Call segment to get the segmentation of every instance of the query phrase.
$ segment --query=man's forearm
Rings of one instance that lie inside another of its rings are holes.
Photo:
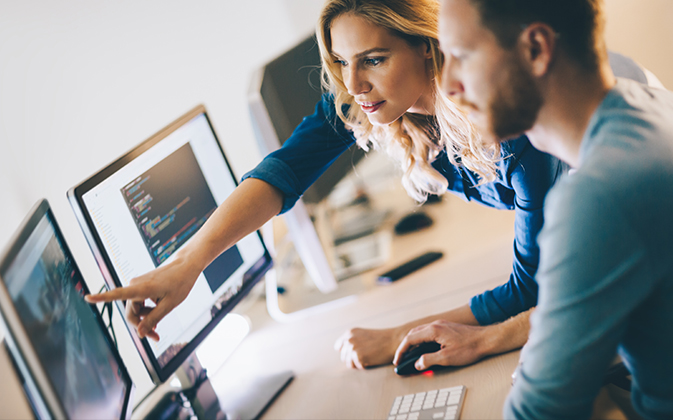
[[[491,325],[484,327],[489,331],[485,336],[484,355],[494,355],[520,348],[527,342],[530,330],[530,316],[534,309],[534,307],[526,311],[518,314],[501,323]]]
[[[534,308],[528,310],[508,319],[500,323],[484,326],[481,334],[482,338],[479,345],[480,348],[479,353],[485,356],[498,354],[520,348],[526,343],[530,329],[529,317]],[[400,342],[404,337],[412,328],[439,320],[474,326],[479,326],[479,325],[468,304],[449,311],[419,319],[405,324],[397,328]]]

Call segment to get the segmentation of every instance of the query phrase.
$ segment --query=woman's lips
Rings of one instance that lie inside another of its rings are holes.
[[[377,102],[359,102],[359,104],[364,112],[367,113],[372,113],[377,111],[385,102],[386,101],[379,101]]]

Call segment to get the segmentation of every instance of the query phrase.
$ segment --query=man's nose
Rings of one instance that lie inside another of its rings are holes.
[[[456,72],[454,68],[452,60],[447,59],[444,64],[442,71],[442,90],[446,95],[451,96],[455,96],[464,93],[464,88],[460,79],[456,76]]]

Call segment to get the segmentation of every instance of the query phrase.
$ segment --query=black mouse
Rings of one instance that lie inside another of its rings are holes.
[[[421,373],[414,366],[415,363],[423,354],[436,352],[441,349],[441,345],[436,342],[425,342],[405,352],[401,357],[399,363],[395,368],[395,372],[399,375],[407,375]]]
[[[401,220],[397,222],[394,229],[396,234],[400,235],[420,230],[428,227],[432,225],[433,221],[425,212],[415,212],[408,215],[404,216]]]

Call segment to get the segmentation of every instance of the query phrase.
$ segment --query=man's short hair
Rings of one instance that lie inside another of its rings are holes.
[[[503,48],[511,49],[516,43],[519,35],[524,28],[531,23],[538,22],[549,25],[557,34],[559,38],[559,45],[584,68],[591,71],[596,70],[600,62],[607,57],[603,36],[605,21],[603,11],[603,0],[469,0],[480,14],[482,23],[495,34]]]

